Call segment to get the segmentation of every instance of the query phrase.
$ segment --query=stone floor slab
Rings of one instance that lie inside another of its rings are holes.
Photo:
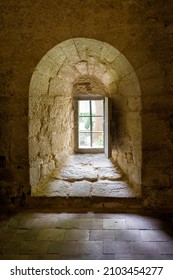
[[[26,241],[22,242],[20,250],[20,254],[25,255],[32,255],[30,254],[37,255],[43,255],[47,254],[47,253],[49,246],[50,242],[48,241],[41,241],[38,240],[34,241]]]
[[[158,255],[160,254],[159,249],[157,245],[157,242],[146,242],[138,241],[136,242],[132,242],[130,243],[131,245],[132,254],[136,254],[149,255]]]
[[[51,242],[50,247],[49,245],[48,253],[51,254],[68,255],[77,255],[78,253],[76,249],[77,243],[76,241],[59,241],[55,242]]]
[[[95,254],[100,255],[102,254],[102,250],[103,242],[101,241],[81,241],[77,242],[76,246],[76,250],[77,254],[87,254],[94,255],[92,254],[97,255]]]
[[[159,248],[160,254],[169,254],[173,256],[173,241],[169,241],[171,242],[157,242],[157,244]]]
[[[63,229],[41,229],[38,236],[38,240],[63,240],[65,232],[65,230]]]
[[[15,254],[19,254],[20,248],[20,243],[18,242],[13,242],[11,241],[5,242],[1,240],[0,241],[0,255]]]
[[[85,240],[89,240],[90,234],[90,230],[67,230],[65,231],[64,240],[74,240],[78,241]]]
[[[40,218],[35,218],[34,220],[33,218],[32,227],[33,228],[37,228],[35,229],[39,228],[37,229],[42,228],[53,228],[55,227],[57,222],[56,219],[52,219]]]
[[[125,219],[103,219],[103,229],[124,229],[126,228]]]
[[[156,229],[167,228],[166,223],[162,223],[164,222],[160,219],[158,218],[153,218],[148,216],[144,216],[133,214],[129,214],[126,218],[126,224],[128,229]]]
[[[91,230],[90,236],[90,240],[92,241],[107,240],[105,239],[110,240],[115,240],[115,237],[114,230],[108,230],[104,229],[106,230]]]
[[[130,254],[131,252],[130,242],[113,241],[113,242],[109,240],[107,240],[103,242],[103,253],[106,254]]]
[[[139,230],[115,230],[115,240],[120,241],[141,241],[141,238]]]
[[[0,232],[0,240],[4,240],[6,242],[7,241],[11,241],[13,238],[17,230],[15,229],[1,229]]]
[[[141,234],[142,241],[168,241],[172,239],[173,237],[173,236],[171,237],[167,232],[159,230],[140,230],[140,234]]]
[[[60,219],[62,220],[57,221],[56,226],[56,228],[75,229],[84,229],[88,230],[93,229],[102,229],[103,227],[103,220],[101,219],[92,219],[86,218],[87,219],[80,218],[82,219],[77,218],[79,219],[64,219],[66,220]]]
[[[31,218],[26,219],[24,218],[18,217],[20,218],[15,217],[13,219],[12,217],[9,221],[8,227],[10,228],[14,228],[15,230],[15,228],[20,229],[18,228],[23,229],[25,229],[29,228],[27,229],[31,228],[33,221],[33,219]]]
[[[16,242],[21,242],[31,240],[37,240],[40,230],[38,229],[21,229],[17,230],[13,238],[13,241]]]

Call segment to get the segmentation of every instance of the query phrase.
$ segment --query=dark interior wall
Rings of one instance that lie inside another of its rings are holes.
[[[1,204],[7,202],[11,204],[23,204],[30,195],[29,173],[28,138],[28,96],[30,80],[35,67],[46,52],[59,43],[70,38],[81,37],[91,38],[106,42],[118,49],[129,61],[137,74],[141,88],[142,96],[142,132],[143,138],[142,189],[145,206],[160,207],[168,207],[172,205],[173,191],[173,89],[173,64],[173,51],[172,47],[173,33],[173,2],[169,0],[165,1],[157,0],[151,1],[129,0],[125,1],[111,0],[88,0],[58,1],[52,0],[48,1],[44,0],[37,1],[31,0],[20,1],[8,0],[1,0],[0,6],[1,12],[1,44],[0,61],[1,65],[0,120],[0,190]],[[133,90],[133,85],[128,86]]]

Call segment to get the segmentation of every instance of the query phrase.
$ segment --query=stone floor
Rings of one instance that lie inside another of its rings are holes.
[[[59,167],[51,175],[48,181],[44,182],[38,186],[36,190],[32,192],[32,196],[40,196],[53,197],[57,196],[62,197],[134,197],[136,196],[133,190],[129,186],[127,182],[119,169],[115,166],[111,160],[107,158],[104,154],[78,154],[67,157],[64,163],[60,162]]]
[[[148,216],[133,214],[101,214],[90,212],[84,214],[52,213],[48,212],[42,213],[34,212],[30,210],[9,217],[5,216],[1,216],[0,223],[0,259],[40,259],[38,260],[47,259],[90,259],[103,259],[107,260],[111,259],[161,259],[165,260],[169,259],[173,260],[173,216],[165,215],[161,218],[154,216]]]

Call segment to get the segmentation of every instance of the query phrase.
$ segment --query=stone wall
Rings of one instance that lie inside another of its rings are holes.
[[[0,189],[1,203],[22,204],[30,197],[31,189],[29,181],[28,125],[29,88],[32,75],[41,58],[56,45],[68,39],[75,38],[92,38],[109,44],[125,56],[132,66],[135,72],[140,85],[142,102],[142,193],[144,206],[149,207],[167,208],[172,207],[173,191],[173,120],[173,94],[172,70],[173,56],[172,46],[173,30],[173,18],[172,14],[173,4],[171,0],[164,1],[158,0],[151,1],[129,0],[116,1],[108,0],[65,1],[27,0],[10,1],[1,0],[0,6],[1,12],[1,55],[0,60],[1,64],[0,123]],[[124,109],[127,105],[129,113],[128,119],[129,121],[128,130],[133,131],[134,113],[137,107],[140,111],[140,99],[134,95],[129,101],[128,95],[133,93],[133,84],[127,80],[125,85],[125,81],[118,84],[117,93],[128,88],[128,93],[124,99]],[[49,81],[51,86],[52,98],[54,94],[53,82]],[[42,125],[38,121],[35,125],[34,131]],[[119,142],[119,149],[124,150],[123,143]],[[129,154],[139,154],[131,151],[127,145],[127,147]],[[123,157],[118,162],[124,166]],[[138,144],[132,145],[134,150],[138,148]],[[78,64],[79,71],[85,66]],[[41,87],[43,82],[40,76],[39,82]],[[114,113],[119,115],[118,111],[115,106]],[[133,167],[129,172],[134,176]],[[64,143],[65,147],[69,147],[69,143]],[[48,141],[45,137],[46,148]],[[55,141],[52,134],[52,143]],[[49,131],[49,126],[44,128]],[[59,79],[57,83],[61,84]],[[38,146],[34,144],[35,149]],[[134,162],[138,160],[133,158]]]
[[[29,142],[30,172],[30,182],[33,189],[37,188],[37,184],[48,178],[59,163],[59,156],[62,161],[62,155],[67,156],[67,154],[74,153],[74,141],[72,141],[74,133],[74,115],[73,100],[77,94],[86,95],[86,91],[82,92],[79,88],[73,91],[77,81],[82,80],[89,85],[88,94],[96,95],[100,94],[109,97],[112,101],[112,106],[116,108],[111,118],[111,122],[114,127],[115,133],[112,130],[113,138],[112,157],[118,163],[138,193],[140,193],[141,179],[141,100],[139,82],[133,69],[125,57],[118,51],[107,43],[92,39],[84,38],[76,38],[65,41],[51,49],[41,60],[32,76],[29,94],[29,118],[30,123],[29,128]],[[120,132],[116,127],[120,128]],[[119,113],[119,118],[116,117]]]

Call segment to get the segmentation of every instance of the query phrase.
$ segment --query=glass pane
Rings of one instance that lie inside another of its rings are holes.
[[[91,136],[90,138],[90,133],[79,133],[79,148],[89,148],[90,146],[90,142]]]
[[[86,132],[91,130],[90,123],[90,117],[79,117],[79,132]]]
[[[91,101],[92,111],[92,115],[95,116],[103,116],[103,100],[93,100]]]
[[[103,133],[98,133],[94,132],[96,133],[92,133],[92,147],[95,148],[103,148],[104,146],[104,140]]]
[[[93,131],[97,132],[95,131],[99,132],[103,132],[103,117],[92,117],[92,131],[95,132]]]
[[[89,100],[80,100],[79,103],[79,116],[89,116],[90,114],[90,109]]]

